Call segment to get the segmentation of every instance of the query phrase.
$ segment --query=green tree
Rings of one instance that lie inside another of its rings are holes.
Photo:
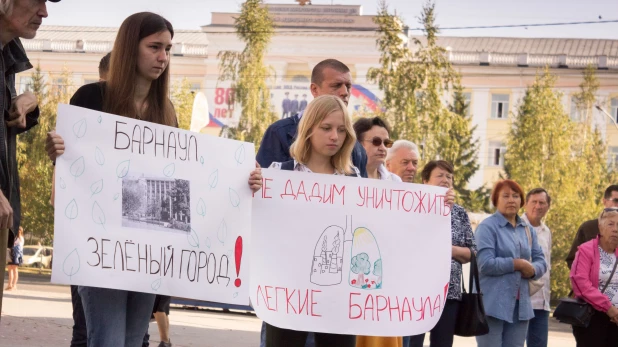
[[[603,160],[595,159],[594,151],[600,151],[604,145],[597,132],[581,123],[573,122],[565,111],[561,101],[562,94],[554,90],[556,79],[547,69],[538,75],[534,83],[528,87],[524,96],[520,103],[507,139],[507,151],[505,155],[505,171],[508,177],[518,181],[526,191],[539,186],[547,189],[552,198],[552,206],[546,218],[546,223],[552,231],[552,241],[551,286],[553,299],[566,296],[570,290],[569,271],[564,260],[569,250],[577,228],[583,221],[594,218],[598,212],[602,189],[609,183],[607,173],[604,151],[600,152]],[[582,140],[582,132],[590,132],[586,141]],[[591,91],[583,83],[582,93]]]
[[[61,74],[55,79],[55,84],[46,83],[39,66],[32,74],[32,91],[38,97],[40,113],[39,124],[28,131],[18,136],[17,155],[20,177],[22,210],[22,225],[25,231],[37,237],[42,238],[42,242],[50,245],[53,237],[53,225],[54,215],[53,208],[50,203],[53,167],[44,150],[46,134],[55,128],[58,103],[68,104],[73,91],[71,73],[65,68]]]
[[[417,69],[415,65],[412,51],[408,48],[408,39],[402,19],[390,13],[386,1],[381,0],[377,14],[373,20],[378,26],[379,33],[376,43],[378,49],[381,53],[379,61],[381,67],[368,69],[367,78],[369,82],[376,83],[383,94],[381,105],[384,111],[384,117],[390,122],[392,129],[392,138],[413,140],[420,138],[420,126],[417,118],[416,91],[422,87],[422,82],[417,74]]]
[[[171,92],[171,100],[174,106],[177,117],[178,118],[179,128],[186,130],[190,129],[193,104],[195,93],[191,89],[191,85],[187,79],[184,79],[173,84]]]
[[[408,40],[402,19],[390,13],[385,1],[381,1],[378,14],[373,20],[379,27],[378,48],[381,52],[380,68],[371,68],[368,72],[368,80],[377,84],[384,94],[382,105],[385,118],[389,120],[393,128],[392,137],[414,141],[421,146],[422,163],[435,159],[443,159],[452,163],[456,173],[454,187],[460,197],[459,201],[468,209],[472,207],[486,210],[488,199],[487,189],[479,189],[474,194],[466,188],[469,180],[479,168],[477,161],[479,148],[478,141],[474,139],[474,131],[458,73],[450,63],[445,49],[437,44],[437,36],[439,29],[435,21],[435,4],[429,1],[424,5],[419,21],[424,31],[424,40],[413,39],[414,47],[412,51],[407,44]],[[449,107],[444,102],[442,97],[450,91],[454,91],[453,102]]]
[[[266,128],[278,118],[271,109],[270,102],[270,90],[267,83],[268,77],[273,75],[273,71],[265,65],[264,58],[269,44],[274,33],[274,22],[262,0],[247,0],[241,6],[241,13],[235,20],[235,27],[239,38],[246,43],[243,52],[223,51],[219,53],[221,75],[218,81],[232,81],[232,87],[234,91],[234,101],[242,107],[239,123],[235,128],[228,129],[230,137],[243,141],[253,142],[258,147]]]

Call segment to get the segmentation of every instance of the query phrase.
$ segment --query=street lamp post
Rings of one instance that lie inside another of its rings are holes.
[[[595,105],[596,108],[610,119],[613,125],[618,129],[618,124],[616,119],[615,119],[606,111],[599,105]]]

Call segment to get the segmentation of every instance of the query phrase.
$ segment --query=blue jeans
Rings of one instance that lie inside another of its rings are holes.
[[[260,347],[265,347],[266,345],[266,324],[264,321],[262,324],[260,338]],[[307,338],[306,342],[305,347],[315,347],[314,334],[315,333],[309,332]]]
[[[549,313],[549,311],[535,309],[534,311],[535,317],[529,321],[527,337],[526,343],[527,347],[547,347],[548,343]]]
[[[526,339],[528,324],[529,321],[521,321],[518,319],[519,315],[519,301],[517,301],[515,307],[513,317],[513,323],[510,323],[487,315],[487,319],[489,327],[489,333],[486,335],[476,337],[477,347],[524,347],[524,343]]]
[[[82,299],[87,328],[88,347],[141,347],[147,329],[155,298],[155,294],[142,293],[120,290],[93,287],[79,286],[78,291]]]

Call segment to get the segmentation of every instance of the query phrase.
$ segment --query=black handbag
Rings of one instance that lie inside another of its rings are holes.
[[[464,283],[463,272],[461,281],[462,289],[462,297],[455,327],[455,335],[467,337],[485,335],[490,331],[485,313],[479,281],[479,276],[475,253],[471,250],[470,270],[469,285],[470,293],[467,293]],[[474,293],[473,285],[476,285],[476,293]]]
[[[553,317],[562,323],[570,324],[577,327],[588,328],[591,319],[595,312],[595,310],[591,305],[580,298],[562,298],[559,303],[554,312]],[[604,293],[612,279],[618,265],[618,260],[617,258],[609,278],[602,289],[601,293]]]

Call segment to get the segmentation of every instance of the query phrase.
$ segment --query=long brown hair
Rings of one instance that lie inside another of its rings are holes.
[[[168,30],[173,38],[174,32],[171,23],[159,15],[148,12],[140,12],[132,15],[125,19],[118,32],[112,51],[103,107],[104,112],[133,118],[137,117],[138,112],[135,106],[134,99],[140,41],[147,36]],[[147,107],[140,119],[169,126],[176,126],[177,121],[173,106],[168,96],[169,88],[169,63],[159,78],[153,81],[146,99]]]

